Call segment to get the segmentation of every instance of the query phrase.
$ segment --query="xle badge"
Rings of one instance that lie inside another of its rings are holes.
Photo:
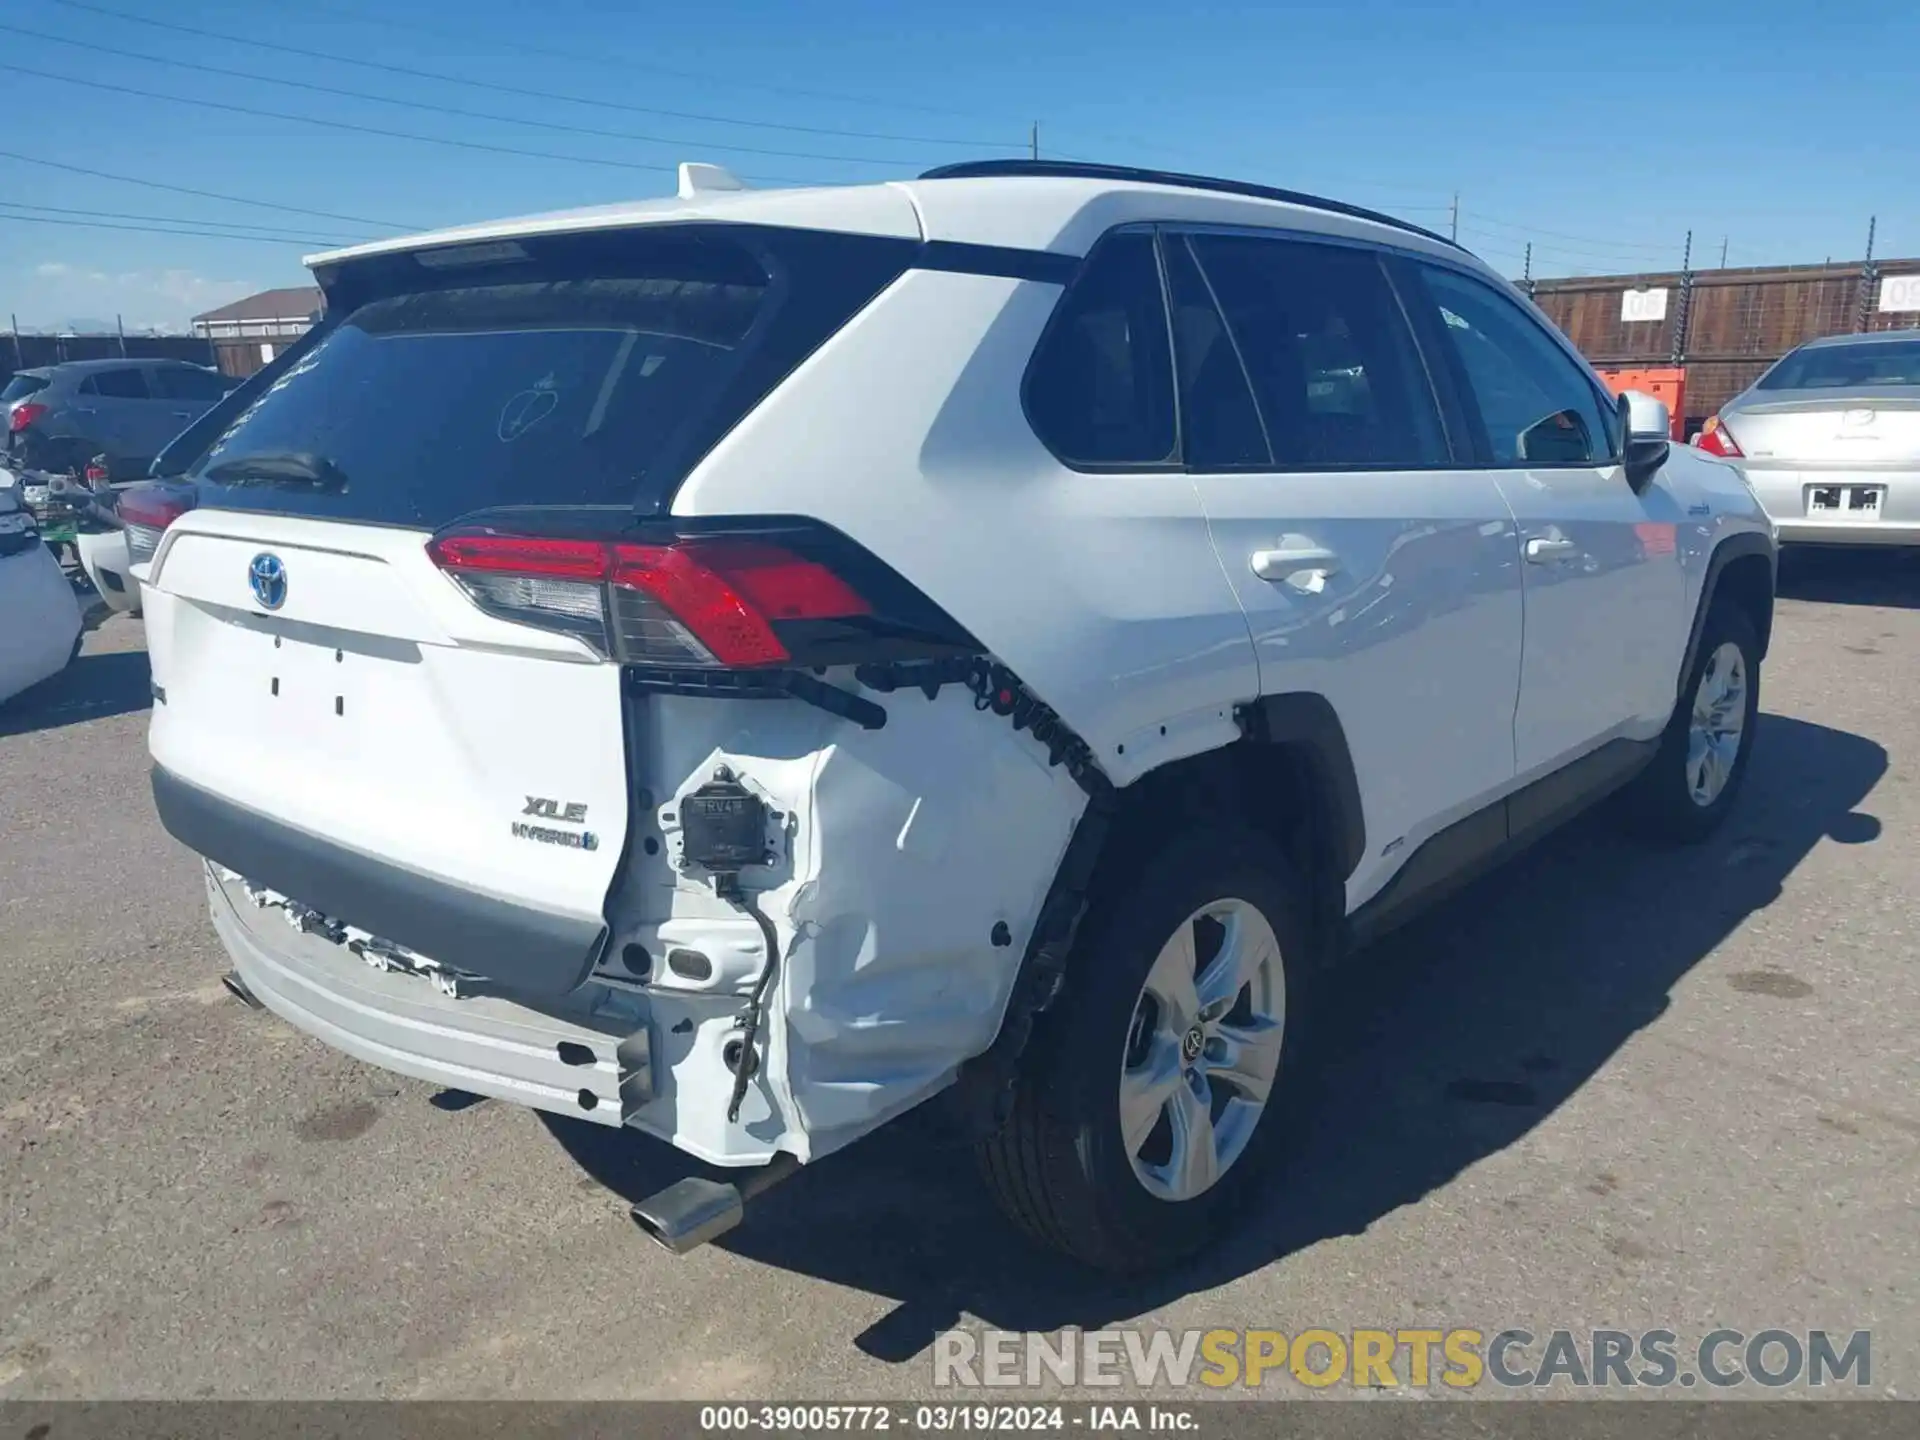
[[[529,824],[523,819],[512,823],[512,833],[516,838],[590,851],[598,849],[598,838],[592,832],[555,829],[545,825]],[[523,815],[571,825],[583,825],[589,809],[585,804],[576,802],[562,803],[555,799],[527,795]]]

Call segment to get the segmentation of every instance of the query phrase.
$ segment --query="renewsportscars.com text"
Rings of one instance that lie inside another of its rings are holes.
[[[1872,1379],[1870,1332],[1717,1329],[1690,1341],[1671,1330],[1534,1330],[1512,1327],[1491,1332],[1464,1328],[1266,1330],[1116,1329],[1052,1333],[952,1330],[935,1337],[933,1383],[940,1388],[1131,1386],[1141,1390],[1281,1386],[1473,1390],[1481,1387],[1598,1389],[1870,1386]]]

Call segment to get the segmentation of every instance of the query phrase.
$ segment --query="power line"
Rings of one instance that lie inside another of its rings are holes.
[[[1671,242],[1664,243],[1609,240],[1586,237],[1545,229],[1536,225],[1513,222],[1474,211],[1471,218],[1477,223],[1532,236],[1542,236],[1615,250],[1633,250],[1670,254],[1675,247]]]
[[[352,122],[237,105],[195,97],[185,97],[0,62],[0,70],[93,89],[260,118],[276,119],[387,139],[398,139],[503,155],[660,173],[675,173],[676,166],[533,150],[472,140],[427,135],[358,124]],[[820,182],[776,176],[749,177],[780,184],[809,185]]]
[[[907,101],[886,100],[743,79],[722,74],[693,72],[641,61],[530,44],[517,37],[512,42],[513,52],[613,69],[630,78],[634,73],[647,73],[786,96],[974,120],[988,120],[980,113]],[[440,39],[472,40],[470,33],[384,15],[377,17],[312,0],[301,7],[308,12],[327,14],[356,23],[410,31]]]
[[[282,227],[196,219],[189,217],[157,216],[137,213],[104,211],[32,204],[10,201],[0,201],[0,207],[57,216],[70,216],[91,219],[126,220],[217,229],[263,232],[255,236],[237,236],[233,238],[257,238],[294,239],[304,244],[315,237],[291,234]],[[351,240],[333,239],[326,242],[340,245],[364,243],[366,236]]]
[[[701,122],[836,137],[914,144],[1001,150],[1019,148],[1006,143],[895,134],[754,120],[645,106],[498,83],[214,31],[131,14],[75,0],[53,0],[68,8],[194,37],[244,45],[278,53],[360,67],[411,78],[472,87],[522,97]],[[843,158],[763,150],[744,152],[821,159]],[[742,150],[746,147],[712,146]],[[133,58],[157,59],[148,55]]]
[[[214,31],[133,14],[80,0],[53,0],[67,8],[200,38],[239,44],[268,51],[528,98],[725,125],[887,142],[1016,152],[1029,147],[1000,140],[959,139],[772,122],[638,105],[505,84]],[[108,51],[132,58],[363,99],[463,116],[606,137],[829,162],[886,165],[894,161],[672,140],[473,112],[258,75],[126,51]],[[643,71],[773,93],[975,119],[987,119],[972,112],[749,81],[528,44],[516,36],[512,51],[617,69],[625,75]],[[309,3],[303,8],[360,23],[445,38],[472,40],[471,34],[388,16],[376,17],[321,3]],[[1067,132],[1151,153],[1176,153],[1165,144],[1068,125]],[[1440,214],[1447,206],[1410,203],[1389,208]],[[1351,182],[1355,188],[1393,189],[1366,182]]]
[[[247,241],[301,247],[333,248],[333,242],[307,237],[250,236],[192,229],[173,229],[98,221],[89,221],[0,213],[0,223],[28,223],[68,227],[110,230],[153,235],[172,235],[196,238]]]
[[[139,23],[305,56],[536,98],[707,122],[852,138],[992,150],[1017,150],[1023,147],[1005,142],[907,135],[761,121],[631,105],[580,96],[545,92],[427,71],[411,70],[373,61],[198,30],[139,17],[74,0],[54,0],[60,4]],[[532,55],[618,70],[625,77],[641,72],[791,97],[958,118],[996,124],[1004,118],[966,110],[746,80],[724,74],[695,72],[619,58],[529,44],[517,37],[510,43],[514,55]],[[472,34],[385,15],[374,16],[315,1],[302,8],[357,23],[466,42]],[[1088,139],[1164,154],[1175,153],[1172,147],[1137,138],[1068,126],[1069,132]]]
[[[228,203],[371,226],[396,231],[417,231],[427,227],[379,220],[240,196],[112,173],[73,164],[0,149],[0,158],[64,171],[119,183],[129,184]]]
[[[137,52],[54,35],[0,22],[0,31],[98,53],[230,78],[274,85],[473,120],[516,125],[606,139],[677,147],[682,150],[702,149],[781,158],[795,158],[838,163],[898,167],[900,160],[781,150],[657,136],[470,110],[423,101],[390,97],[357,90]]]
[[[1660,265],[1655,257],[1609,252],[1564,244],[1533,242],[1536,254],[1561,256],[1580,263],[1595,263],[1622,267],[1631,272],[1677,268],[1673,265]],[[1513,237],[1481,231],[1469,224],[1462,224],[1462,233],[1475,243],[1517,246],[1522,242]]]

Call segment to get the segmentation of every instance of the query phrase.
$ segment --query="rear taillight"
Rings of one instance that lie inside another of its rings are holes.
[[[1743,458],[1742,451],[1717,414],[1708,419],[1699,437],[1698,447],[1708,453],[1725,458]]]
[[[47,411],[49,407],[41,403],[22,402],[14,407],[9,418],[9,431],[15,433],[23,431]]]
[[[97,488],[108,483],[109,477],[109,470],[102,458],[97,458],[88,464],[85,470],[85,480],[89,487]]]
[[[157,484],[142,484],[128,487],[117,496],[115,510],[124,525],[130,564],[142,564],[152,560],[167,526],[193,506],[191,494],[178,488]]]
[[[751,668],[793,664],[794,655],[779,631],[791,623],[848,621],[871,615],[873,607],[854,585],[825,563],[763,539],[692,536],[656,543],[525,537],[477,531],[437,537],[428,547],[432,559],[484,610],[506,619],[579,635],[624,664],[677,668]]]

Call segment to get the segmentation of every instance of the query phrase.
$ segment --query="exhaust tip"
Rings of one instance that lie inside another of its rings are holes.
[[[256,1010],[264,1009],[263,1003],[253,994],[236,970],[231,969],[222,976],[222,984],[234,997],[250,1008]]]
[[[634,1204],[629,1212],[635,1224],[651,1239],[675,1255],[685,1255],[737,1227],[744,1215],[744,1199],[735,1186],[697,1177],[687,1177]]]

